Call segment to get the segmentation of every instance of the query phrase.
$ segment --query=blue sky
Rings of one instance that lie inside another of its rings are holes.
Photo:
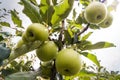
[[[106,29],[96,30],[92,31],[94,30],[89,30],[94,32],[93,33],[90,37],[89,40],[91,40],[93,43],[101,41],[106,41],[114,43],[116,46],[116,47],[104,49],[96,50],[93,51],[97,56],[100,61],[101,59],[101,65],[105,66],[108,70],[115,70],[120,71],[120,5],[118,5],[118,7],[116,11],[117,12],[113,12],[114,18],[113,24],[108,28]],[[14,9],[14,8],[18,11],[20,11],[24,8],[22,7],[15,2],[20,1],[18,0],[0,0],[1,1],[4,3],[0,4],[0,8],[4,7],[8,9]],[[23,24],[24,26],[28,26],[31,23],[29,19],[23,14],[19,15],[22,17],[20,17],[23,21],[24,19]],[[112,2],[112,0],[108,0],[111,2]],[[10,20],[9,18],[8,20]]]

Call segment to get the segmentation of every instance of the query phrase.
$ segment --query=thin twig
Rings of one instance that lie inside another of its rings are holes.
[[[85,28],[84,27],[82,31],[77,34],[77,36],[81,35],[83,33],[88,30],[88,29],[90,25],[90,24],[89,22]]]

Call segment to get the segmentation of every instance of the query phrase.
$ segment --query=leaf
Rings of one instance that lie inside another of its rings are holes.
[[[92,29],[97,30],[95,29],[100,29],[100,26],[94,24],[90,24],[89,28],[90,27]]]
[[[8,58],[11,52],[11,50],[9,48],[5,47],[2,45],[0,45],[0,60],[3,60]]]
[[[93,77],[96,76],[96,73],[86,70],[83,68],[84,69],[80,70],[81,71],[77,74],[73,76],[65,76],[65,80],[74,80],[74,78],[79,77]],[[83,79],[82,80],[86,80],[87,79]],[[82,79],[80,78],[80,80]]]
[[[83,54],[82,55],[89,59],[99,67],[100,67],[100,64],[96,56],[97,55],[92,54],[88,52],[82,52],[79,54]]]
[[[73,21],[75,19],[77,12],[75,11],[75,7],[73,10]]]
[[[41,23],[42,21],[39,11],[39,8],[30,2],[31,1],[25,0],[21,0],[24,5],[23,13],[26,14],[33,23]]]
[[[86,40],[81,40],[80,42],[76,44],[78,49],[82,50],[83,51],[85,46],[87,45],[91,45],[91,42]]]
[[[84,17],[84,12],[81,12],[77,18],[76,20],[76,24],[84,24],[82,23],[88,24],[88,23]]]
[[[72,39],[68,31],[69,30],[64,30],[64,32],[65,40],[67,44],[71,44],[73,40]]]
[[[17,25],[17,27],[22,27],[22,20],[20,20],[19,16],[18,18],[18,14],[15,9],[13,12],[11,9],[11,16],[13,23]]]
[[[79,76],[88,77],[92,77],[97,75],[93,72],[88,71],[84,69],[83,69],[78,73]]]
[[[83,40],[89,39],[87,38],[94,32],[90,32],[88,33],[82,37],[82,41]]]
[[[89,50],[98,49],[107,48],[114,47],[116,46],[112,43],[106,42],[97,42],[97,43],[89,45],[87,45],[82,49],[85,50]]]
[[[10,24],[7,22],[0,22],[0,26],[3,26],[10,27]]]
[[[37,75],[37,73],[32,71],[28,71],[30,72],[19,72],[9,75],[6,77],[5,76],[5,80],[35,80]]]
[[[54,6],[54,9],[55,11],[52,17],[51,23],[53,24],[51,25],[56,25],[54,24],[58,23],[66,18],[69,14],[72,9],[72,8],[74,1],[75,0],[62,0],[62,2]]]
[[[11,36],[12,34],[8,32],[3,32],[5,31],[1,32],[0,33],[1,34],[5,37]]]
[[[79,0],[82,5],[84,6],[88,6],[88,5],[90,2],[90,0]]]
[[[3,36],[0,34],[0,41],[4,40]]]
[[[30,42],[21,46],[22,47],[16,48],[14,49],[13,54],[12,52],[9,58],[8,57],[9,62],[18,57],[24,54],[34,50],[39,47],[42,43],[41,41],[36,41],[34,42]]]
[[[50,3],[50,0],[41,0],[40,7],[40,13],[42,17],[43,21],[49,25],[51,25],[51,19],[54,12],[54,8],[53,7]]]

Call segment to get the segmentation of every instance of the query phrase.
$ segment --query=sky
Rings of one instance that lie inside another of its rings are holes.
[[[112,70],[116,71],[120,71],[120,3],[117,8],[116,12],[113,12],[114,19],[112,24],[109,28],[97,30],[89,30],[94,32],[93,33],[89,38],[89,41],[90,39],[93,43],[101,41],[106,41],[114,43],[117,46],[115,47],[103,49],[95,50],[94,49],[93,53],[96,54],[96,55],[101,62],[101,65],[106,67],[107,69],[111,71]],[[2,1],[2,4],[0,4],[0,8],[12,9],[16,9],[19,12],[20,11],[24,8],[22,7],[15,2],[18,2],[19,0],[0,0],[0,2]],[[27,26],[31,23],[29,19],[23,14],[21,14],[21,11],[20,14],[20,18],[25,21],[23,21],[23,26]],[[110,4],[113,0],[109,0]],[[10,21],[10,19],[7,20]],[[7,30],[6,28],[5,31]],[[120,0],[117,0],[119,1],[120,1]]]

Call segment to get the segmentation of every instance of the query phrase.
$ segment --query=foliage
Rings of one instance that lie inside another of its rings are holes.
[[[6,27],[12,28],[10,23],[2,20],[1,18],[5,18],[7,14],[8,15],[11,15],[11,19],[14,25],[15,25],[16,35],[11,34],[7,32],[2,31],[2,29],[0,29],[0,64],[1,76],[7,80],[35,80],[37,76],[43,77],[44,78],[49,77],[50,80],[61,79],[68,80],[72,80],[76,78],[79,80],[119,80],[120,78],[119,72],[115,71],[108,72],[104,67],[101,67],[99,60],[98,60],[96,55],[92,53],[92,50],[105,48],[116,47],[113,43],[105,41],[94,43],[87,39],[93,34],[93,32],[89,32],[87,31],[89,28],[94,30],[99,29],[101,27],[95,24],[91,24],[86,21],[84,17],[84,11],[85,7],[89,5],[90,1],[91,0],[80,0],[79,2],[83,7],[83,9],[78,13],[77,14],[76,9],[73,9],[74,4],[75,0],[63,0],[59,3],[58,0],[41,0],[41,3],[39,4],[34,0],[22,0],[18,3],[22,6],[24,6],[23,13],[24,14],[30,19],[32,23],[40,23],[46,26],[49,30],[49,40],[51,40],[55,42],[59,49],[59,51],[65,47],[70,48],[72,48],[78,52],[83,56],[87,58],[91,61],[92,61],[95,66],[86,66],[86,64],[83,64],[81,71],[77,74],[73,76],[69,77],[68,76],[64,76],[58,73],[55,68],[55,60],[50,61],[50,63],[44,65],[40,63],[40,67],[38,71],[34,71],[32,64],[32,60],[27,60],[27,62],[26,62],[20,58],[21,55],[24,59],[25,57],[24,53],[25,54],[36,49],[40,46],[41,46],[42,42],[38,41],[30,42],[26,44],[23,44],[20,48],[16,48],[13,43],[9,42],[13,36],[17,37],[18,36],[22,37],[23,30],[24,28],[22,22],[22,21],[19,17],[19,11],[18,13],[15,9],[13,10],[8,11],[5,9],[0,9],[0,13],[2,11],[1,10],[5,12],[4,14],[0,15],[0,26],[1,28]],[[73,11],[72,18],[73,19],[68,19],[68,17],[72,10]],[[110,7],[113,9],[114,11],[114,7]],[[15,60],[19,58],[19,61]],[[101,2],[103,1],[99,0],[97,0]],[[34,58],[36,57],[35,55]]]

